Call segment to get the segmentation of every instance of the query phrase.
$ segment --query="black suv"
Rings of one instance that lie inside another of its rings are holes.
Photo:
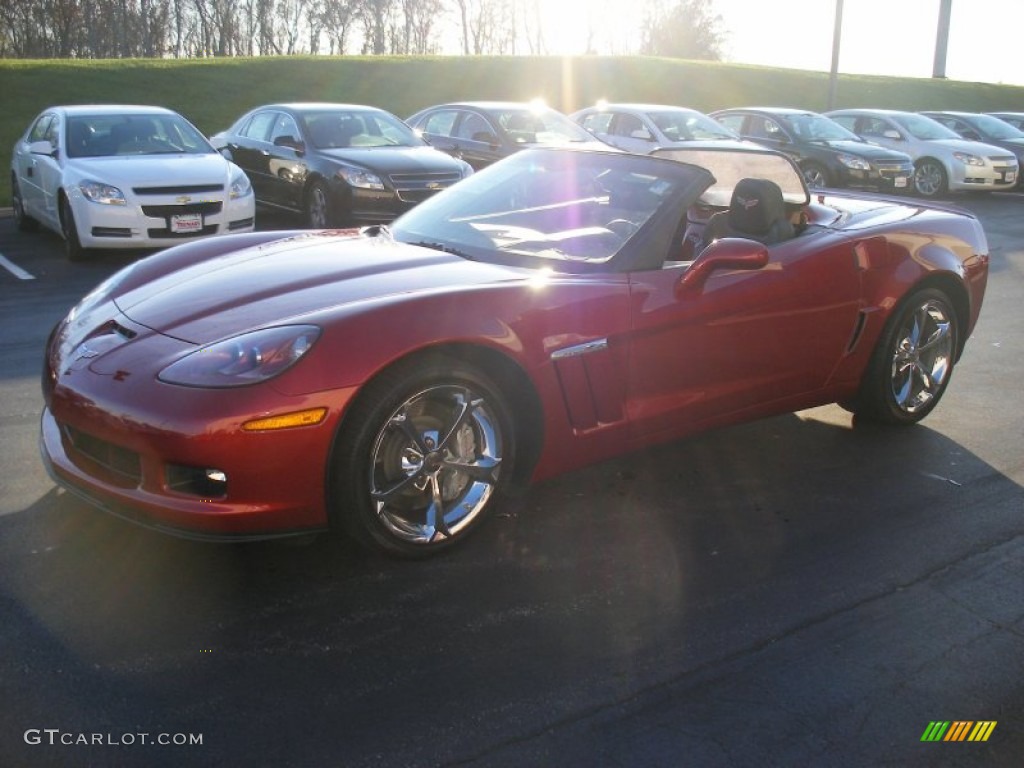
[[[824,115],[810,111],[787,108],[736,108],[712,112],[710,116],[743,137],[787,154],[797,162],[809,187],[863,187],[888,191],[903,191],[909,189],[914,170],[913,162],[907,154],[878,146],[865,141]]]

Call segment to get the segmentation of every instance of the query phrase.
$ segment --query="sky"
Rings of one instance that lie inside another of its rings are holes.
[[[722,21],[722,28],[727,34],[723,52],[725,61],[823,71],[830,71],[836,0],[711,0]],[[844,0],[839,66],[840,73],[885,75],[928,78],[932,77],[940,0]],[[1016,48],[1024,27],[1024,0],[953,0],[946,70],[948,79],[1024,86],[1024,58]],[[601,31],[591,32],[596,50],[614,55],[628,50],[622,31],[630,27],[623,18],[625,9],[640,7],[640,2],[622,4],[621,0],[541,0],[552,23],[545,26],[562,31],[556,40],[550,33],[547,41],[551,53],[583,53],[588,26]]]

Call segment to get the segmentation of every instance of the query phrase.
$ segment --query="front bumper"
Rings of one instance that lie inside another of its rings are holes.
[[[903,164],[893,164],[879,165],[873,164],[869,170],[852,169],[843,167],[846,177],[846,185],[850,187],[864,188],[887,191],[903,192],[912,188],[912,179],[914,172],[914,167],[910,162]]]
[[[86,248],[109,249],[162,248],[200,237],[223,234],[253,231],[255,227],[255,197],[250,194],[240,198],[218,197],[186,202],[171,195],[160,195],[143,199],[132,198],[123,206],[93,203],[80,196],[73,197],[71,202],[81,244]]]
[[[1015,163],[1005,162],[980,166],[967,165],[956,161],[953,165],[949,180],[949,187],[953,190],[983,190],[987,191],[1012,189],[1018,184],[1019,168]]]

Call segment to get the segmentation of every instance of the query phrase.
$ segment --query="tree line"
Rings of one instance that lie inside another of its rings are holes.
[[[563,53],[552,48],[559,31],[548,29],[547,0],[0,0],[0,58],[185,58],[308,54],[421,55],[456,53],[468,55],[502,55]],[[579,24],[585,34],[585,53],[629,53],[720,60],[723,35],[720,18],[713,11],[713,0],[640,0],[635,30],[626,30],[617,18],[622,3],[593,1]]]

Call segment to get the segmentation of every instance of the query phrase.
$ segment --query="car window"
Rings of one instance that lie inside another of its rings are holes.
[[[777,140],[786,137],[779,123],[772,119],[766,117],[756,116],[749,119],[750,126],[749,135],[756,138],[765,138]]]
[[[98,157],[120,155],[187,154],[206,154],[216,152],[203,135],[183,117],[175,113],[166,114],[142,113],[120,113],[95,115],[74,115],[67,118],[67,153],[69,157]]]
[[[613,117],[613,113],[605,111],[597,111],[584,115],[581,122],[584,128],[593,133],[608,133],[610,124]]]
[[[832,120],[854,133],[859,133],[856,129],[857,117],[850,115],[828,115]]]
[[[276,113],[271,130],[269,139],[272,143],[279,144],[297,144],[300,138],[300,132],[297,124],[294,118],[290,115],[286,113]]]
[[[517,108],[499,111],[496,116],[497,120],[513,142],[523,144],[563,144],[567,142],[586,142],[594,140],[584,129],[562,114],[550,109]]]
[[[488,140],[483,137],[484,133],[489,137],[494,136],[494,131],[484,118],[474,113],[464,113],[458,127],[457,136],[461,138],[479,141]]]
[[[621,137],[647,139],[652,136],[639,117],[628,113],[617,113],[615,118],[612,122],[610,134]]]
[[[53,114],[46,114],[39,117],[29,132],[28,137],[28,142],[34,142],[48,140],[52,141],[55,137],[55,129],[56,119]]]
[[[451,136],[453,131],[458,112],[451,110],[443,110],[428,115],[426,119],[421,122],[421,130],[425,133],[441,136]]]
[[[896,130],[896,128],[885,120],[880,118],[864,116],[857,119],[856,124],[856,132],[861,135],[870,138],[884,138],[884,134],[886,130]]]
[[[682,212],[713,179],[706,169],[625,153],[579,153],[529,149],[468,178],[441,195],[430,198],[399,218],[390,229],[397,241],[437,247],[475,259],[574,271],[576,265],[604,264],[621,250],[660,211]]]
[[[715,121],[719,123],[738,134],[743,134],[744,115],[738,114],[730,114],[726,115],[720,115],[715,117]]]
[[[1024,134],[1018,129],[1001,120],[988,115],[980,114],[971,117],[969,124],[975,129],[980,131],[992,138],[997,139],[1015,139],[1024,138]]]
[[[302,118],[312,145],[319,149],[331,149],[355,147],[421,146],[425,143],[404,123],[389,113],[379,110],[367,110],[324,109],[306,112]]]
[[[909,113],[899,115],[894,118],[910,135],[919,140],[955,139],[960,138],[954,131],[946,127],[929,117]]]
[[[263,111],[255,114],[240,131],[240,135],[245,137],[264,142],[273,140],[270,134],[278,113],[271,111]]]
[[[698,112],[681,111],[652,112],[648,115],[660,131],[671,140],[679,141],[694,140],[737,139],[738,135],[734,131],[727,128],[703,114]]]
[[[857,140],[858,137],[839,124],[827,117],[814,113],[792,114],[788,119],[789,125],[796,136],[807,141],[822,141]]]

